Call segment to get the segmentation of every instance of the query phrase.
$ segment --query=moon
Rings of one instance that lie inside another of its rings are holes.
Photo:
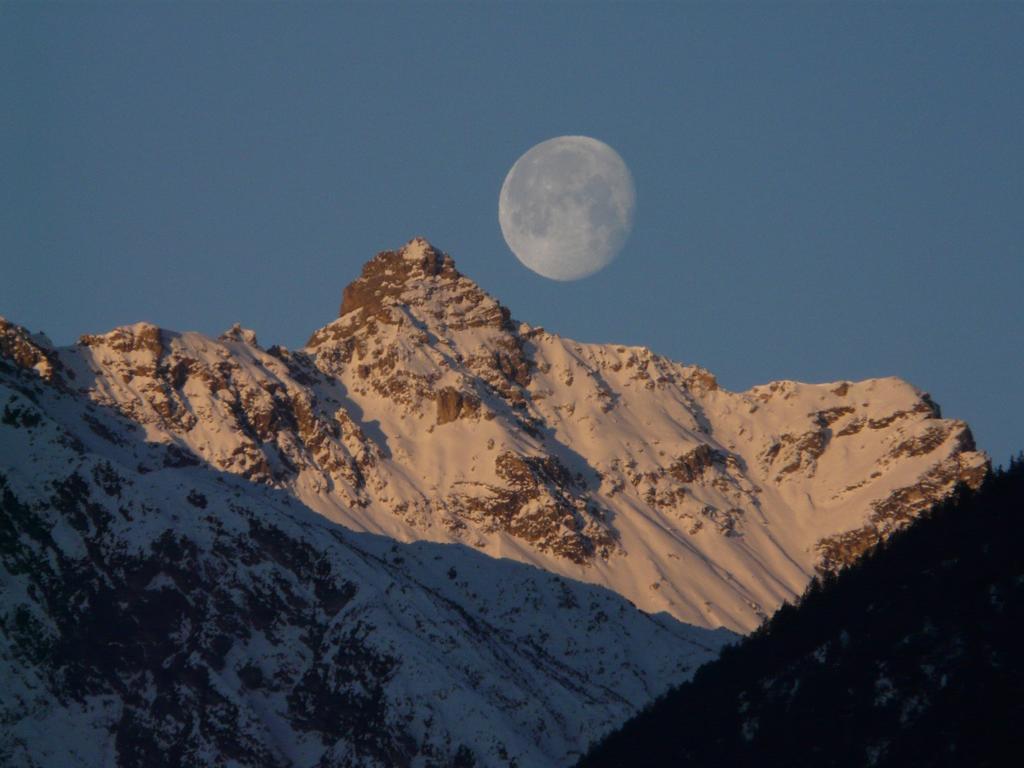
[[[510,249],[525,266],[544,277],[561,281],[579,280],[603,269],[617,256],[632,229],[635,204],[635,189],[630,171],[618,153],[605,143],[586,136],[561,136],[537,144],[519,158],[506,175],[499,197],[499,221],[503,235]]]

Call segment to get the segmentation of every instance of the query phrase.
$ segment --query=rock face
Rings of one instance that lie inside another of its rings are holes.
[[[23,328],[9,322],[0,315],[0,364],[7,368],[12,366],[35,371],[43,380],[57,386],[63,386],[64,382],[62,375],[65,373],[57,360],[57,356],[47,340],[32,336]]]
[[[149,407],[172,402],[210,367],[194,363],[180,385],[158,388],[152,375],[169,376],[182,359],[176,336],[141,326],[81,347],[131,358],[138,401],[120,410],[146,419],[144,428],[117,411],[47,383],[35,355],[0,366],[0,622],[0,764],[12,766],[177,766],[188,765],[380,767],[407,766],[566,765],[575,760],[593,736],[610,730],[715,654],[732,636],[641,613],[613,592],[451,544],[411,543],[344,529],[307,509],[290,492],[273,488],[273,473],[254,483],[229,452],[222,455],[232,472],[217,472],[180,444],[161,439],[190,422],[180,410]],[[216,382],[239,421],[251,427],[238,444],[249,445],[273,424],[305,435],[317,435],[284,394],[256,406],[236,368],[227,366]],[[313,462],[318,451],[303,437],[303,458]],[[280,476],[293,479],[302,471],[295,466]],[[209,424],[201,411],[193,424]]]
[[[237,326],[217,340],[142,324],[82,338],[73,348],[45,349],[7,329],[3,350],[13,364],[56,375],[79,396],[122,414],[165,452],[139,471],[199,463],[283,491],[336,523],[402,540],[458,543],[612,589],[650,612],[664,611],[693,625],[749,631],[785,600],[799,594],[815,571],[838,569],[960,483],[976,484],[989,467],[962,421],[942,419],[928,396],[898,378],[811,385],[781,380],[737,394],[723,390],[707,370],[667,360],[645,348],[578,343],[513,320],[509,310],[458,271],[450,257],[420,238],[373,258],[344,293],[339,318],[313,333],[303,350],[257,347],[255,335]]]

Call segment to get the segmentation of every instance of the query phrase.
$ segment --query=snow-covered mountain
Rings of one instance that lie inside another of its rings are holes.
[[[192,462],[184,450],[148,437],[142,428],[69,389],[70,370],[35,356],[31,340],[7,326],[3,337],[0,381],[0,764],[6,766],[341,766],[570,765],[596,736],[607,732],[714,656],[732,633],[688,627],[667,616],[648,616],[608,589],[571,581],[512,560],[495,560],[468,547],[424,542],[405,544],[378,535],[348,531],[303,507],[291,494]]]
[[[707,370],[670,361],[644,348],[578,343],[519,322],[425,240],[373,258],[343,294],[340,317],[313,333],[304,349],[262,348],[253,333],[236,326],[217,339],[136,323],[62,348],[0,319],[1,660],[10,684],[0,696],[0,756],[11,763],[66,764],[76,748],[79,762],[339,765],[563,763],[717,652],[733,631],[749,631],[784,601],[800,593],[816,570],[840,567],[962,482],[975,485],[989,468],[963,422],[943,419],[929,397],[898,378],[813,385],[777,381],[742,393],[724,392]]]
[[[708,370],[667,360],[645,348],[579,343],[513,320],[506,308],[457,271],[451,258],[417,238],[398,251],[379,253],[345,290],[339,318],[313,333],[305,349],[260,348],[254,334],[236,326],[218,339],[140,324],[82,338],[74,347],[53,349],[37,344],[40,370],[82,396],[115,409],[141,427],[148,441],[165,444],[181,463],[196,462],[286,491],[314,510],[347,527],[399,539],[459,543],[617,591],[648,612],[664,611],[690,624],[748,632],[783,601],[800,593],[815,570],[839,567],[962,481],[975,485],[989,466],[962,421],[944,419],[928,396],[898,378],[810,385],[780,380],[738,394],[722,390]]]

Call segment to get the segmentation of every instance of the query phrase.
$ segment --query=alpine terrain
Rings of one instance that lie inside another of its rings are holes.
[[[379,253],[344,291],[338,318],[313,333],[302,350],[260,346],[254,333],[236,325],[217,339],[138,323],[60,347],[0,319],[0,666],[0,759],[12,765],[556,765],[574,762],[592,741],[622,722],[805,589],[812,578],[850,563],[963,483],[977,487],[989,470],[965,423],[944,418],[928,396],[898,378],[810,385],[782,380],[732,394],[703,368],[672,362],[642,347],[577,343],[518,321],[427,241],[417,238],[398,250]]]

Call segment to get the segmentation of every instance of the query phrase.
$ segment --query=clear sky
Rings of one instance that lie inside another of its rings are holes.
[[[296,346],[336,315],[342,289],[371,255],[421,234],[453,255],[459,268],[510,306],[516,317],[578,339],[639,344],[710,369],[729,390],[786,377],[817,382],[898,374],[933,394],[948,416],[966,419],[998,463],[1024,445],[1024,3],[549,4],[73,4],[0,2],[0,313],[62,342],[138,320],[215,334],[237,321],[256,330],[262,342]],[[532,144],[562,134],[589,134],[615,147],[632,169],[637,191],[636,228],[617,262],[593,277],[571,284],[547,281],[522,267],[503,242],[497,219],[498,192],[508,168]]]

